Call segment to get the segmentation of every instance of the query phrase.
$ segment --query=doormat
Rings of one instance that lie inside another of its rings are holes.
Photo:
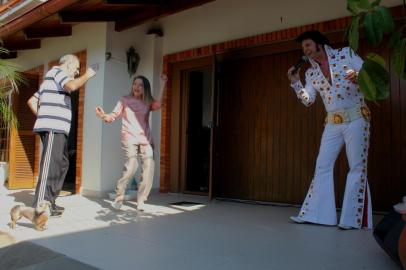
[[[200,203],[193,202],[187,201],[181,201],[179,202],[171,203],[171,205],[182,206],[188,206],[199,205],[203,205]]]
[[[73,195],[73,192],[71,191],[64,190],[60,191],[60,192],[58,196],[60,197],[64,197],[68,196]]]

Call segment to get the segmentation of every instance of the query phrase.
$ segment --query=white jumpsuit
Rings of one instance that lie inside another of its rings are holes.
[[[331,82],[325,78],[318,64],[314,61],[310,60],[312,67],[306,71],[306,84],[304,88],[300,80],[291,85],[300,100],[304,105],[309,106],[314,103],[318,91],[330,116],[334,114],[334,121],[327,122],[323,133],[314,176],[303,204],[299,213],[299,218],[304,221],[327,225],[337,225],[337,219],[334,190],[333,174],[334,164],[341,149],[345,145],[346,153],[350,168],[347,177],[344,197],[339,225],[350,226],[356,228],[372,228],[372,212],[370,191],[367,179],[367,165],[370,131],[370,122],[369,111],[366,107],[363,94],[359,90],[358,85],[344,78],[349,70],[359,71],[363,63],[362,59],[347,47],[335,50],[328,46],[325,46],[331,73]],[[344,120],[339,116],[337,122],[335,112],[346,115],[357,110],[360,114],[353,113],[349,121]]]

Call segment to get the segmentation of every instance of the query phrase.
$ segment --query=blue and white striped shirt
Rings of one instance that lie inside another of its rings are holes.
[[[34,132],[53,131],[57,133],[63,133],[67,135],[69,134],[72,114],[71,109],[71,102],[70,93],[64,90],[64,85],[74,79],[67,76],[65,72],[58,66],[54,66],[47,72],[43,82],[40,87],[40,89],[33,95],[39,99],[39,108],[36,121],[34,127]]]

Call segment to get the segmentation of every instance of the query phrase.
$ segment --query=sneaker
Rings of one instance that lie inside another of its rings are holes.
[[[122,206],[122,202],[116,201],[118,202],[114,201],[112,204],[112,207],[116,210],[120,210]]]
[[[291,216],[290,219],[291,220],[296,223],[301,224],[308,223],[300,218],[301,217],[295,216]]]
[[[58,210],[53,210],[51,209],[50,213],[50,217],[54,218],[55,217],[61,217],[63,213],[62,211]]]
[[[357,229],[355,228],[354,227],[340,224],[338,226],[339,229],[344,230],[348,230]]]
[[[66,209],[63,207],[59,206],[55,204],[52,205],[52,210],[57,210],[62,212]]]
[[[146,210],[145,209],[145,206],[144,202],[141,202],[141,201],[137,203],[137,210],[142,211]]]
[[[393,206],[394,210],[399,213],[405,215],[406,213],[406,195],[404,198],[403,196],[403,200],[402,202],[397,204]]]

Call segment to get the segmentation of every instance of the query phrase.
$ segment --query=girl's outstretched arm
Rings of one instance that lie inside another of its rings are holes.
[[[122,115],[123,107],[122,101],[120,100],[115,107],[112,113],[108,114],[105,113],[103,109],[99,106],[98,105],[95,109],[97,116],[107,123],[111,123],[116,120],[116,118]]]

